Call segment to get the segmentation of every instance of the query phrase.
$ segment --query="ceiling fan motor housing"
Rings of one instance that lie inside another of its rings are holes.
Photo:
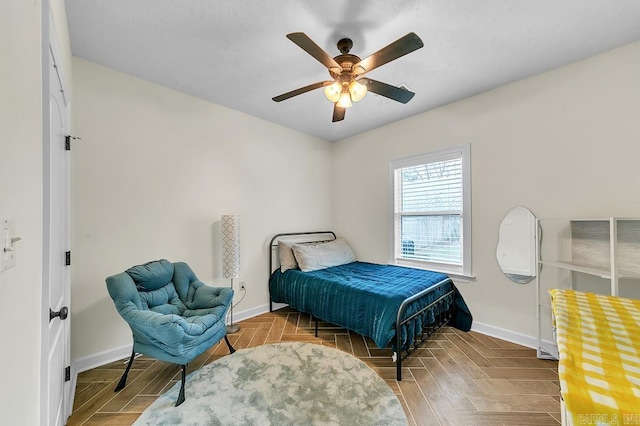
[[[353,66],[362,60],[356,55],[348,54],[354,44],[350,38],[344,38],[338,41],[337,46],[341,54],[335,57],[334,60],[341,66],[342,70],[340,73],[336,73],[333,69],[328,69],[331,77],[344,83],[347,83],[353,79]]]

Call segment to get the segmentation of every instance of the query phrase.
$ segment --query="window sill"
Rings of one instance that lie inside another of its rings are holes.
[[[459,272],[455,272],[441,268],[434,267],[434,265],[424,265],[418,262],[412,262],[408,261],[396,260],[395,262],[393,261],[389,263],[393,265],[408,267],[419,269],[426,270],[443,273],[448,275],[454,282],[458,283],[468,283],[477,278],[473,275],[467,275]]]
[[[466,275],[450,273],[446,274],[456,283],[468,283],[473,280],[474,282],[476,278],[474,275]]]

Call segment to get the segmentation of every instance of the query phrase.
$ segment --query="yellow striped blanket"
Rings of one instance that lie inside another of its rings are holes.
[[[640,424],[640,300],[600,295],[578,291],[554,289],[550,291],[559,355],[558,370],[562,396],[568,412],[574,424]]]

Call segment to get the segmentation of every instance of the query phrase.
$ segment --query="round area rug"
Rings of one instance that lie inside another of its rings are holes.
[[[179,383],[149,406],[134,424],[139,425],[341,425],[407,425],[407,420],[401,404],[387,383],[362,361],[340,350],[315,344],[295,342],[273,344],[239,350],[199,369],[186,377],[186,401],[178,407],[174,407],[180,385]]]

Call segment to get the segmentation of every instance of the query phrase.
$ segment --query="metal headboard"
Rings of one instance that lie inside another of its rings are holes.
[[[334,240],[337,238],[335,232],[331,231],[309,231],[305,232],[301,232],[281,233],[277,234],[271,239],[268,247],[269,265],[268,281],[267,281],[269,293],[270,312],[273,310],[270,292],[269,280],[274,270],[274,249],[278,247],[278,242],[281,238],[284,239],[288,238],[300,243],[323,242]],[[319,238],[320,235],[324,235],[324,238]],[[329,240],[325,237],[332,236]],[[317,238],[310,237],[315,235]],[[300,238],[294,238],[296,237],[302,237]]]

